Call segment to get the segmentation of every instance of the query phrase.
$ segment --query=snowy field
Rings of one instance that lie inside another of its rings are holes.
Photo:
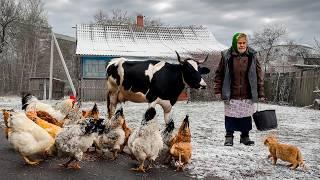
[[[192,143],[193,147],[192,162],[186,170],[192,177],[203,178],[217,176],[223,179],[320,179],[320,111],[313,110],[302,108],[282,106],[263,104],[259,105],[259,110],[270,109],[275,109],[278,120],[278,129],[264,132],[257,131],[254,125],[250,135],[256,144],[253,146],[246,146],[239,143],[240,137],[239,131],[235,133],[234,143],[234,147],[227,147],[223,146],[224,140],[224,108],[222,102],[192,102],[187,104],[186,102],[178,102],[174,108],[173,116],[176,128],[179,127],[181,122],[187,113],[190,117],[190,126],[192,134]],[[270,160],[267,160],[268,150],[263,144],[264,136],[270,133],[276,134],[280,142],[290,144],[297,145],[304,156],[305,162],[310,169],[305,173],[300,167],[296,170],[291,170],[286,166],[286,162],[278,160],[277,165],[273,166]],[[130,127],[135,128],[139,125],[143,114],[147,107],[147,104],[137,104],[129,102],[123,105],[126,118]],[[0,109],[5,108],[21,109],[21,99],[17,97],[0,97]],[[97,103],[102,116],[106,116],[106,102]],[[158,118],[162,128],[164,127],[164,123],[162,111],[157,105]],[[91,102],[86,102],[82,104],[82,108],[88,109],[95,103]],[[2,122],[2,113],[0,116]]]

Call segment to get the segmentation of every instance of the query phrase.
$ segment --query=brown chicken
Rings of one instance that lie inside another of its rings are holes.
[[[120,147],[120,152],[123,152],[124,147],[127,145],[130,134],[131,136],[132,130],[132,129],[128,127],[128,126],[125,120],[124,121],[124,122],[122,126],[123,131],[124,129],[125,134],[125,138],[124,145],[123,143]]]
[[[83,110],[82,109],[82,114],[84,118],[88,118],[91,117],[95,120],[97,120],[95,121],[99,120],[99,111],[97,105],[98,104],[94,104],[93,108],[92,109],[87,111]]]
[[[188,114],[183,121],[179,129],[178,133],[171,141],[170,155],[171,155],[176,162],[175,165],[178,168],[175,170],[180,171],[178,170],[183,170],[186,164],[190,162],[192,153],[191,136],[189,125]]]
[[[26,112],[27,117],[37,124],[38,125],[44,129],[55,139],[57,135],[61,130],[61,127],[57,126],[57,125],[50,123],[38,117],[36,112],[28,111],[30,112]]]
[[[43,120],[47,121],[47,122],[55,125],[61,127],[63,126],[63,122],[60,121],[56,119],[47,112],[43,111],[36,111],[36,116]]]
[[[5,129],[5,135],[8,140],[8,137],[9,133],[13,130],[9,127],[8,122],[8,120],[10,115],[9,111],[3,109],[2,112],[3,110],[3,117],[5,125],[4,131]]]

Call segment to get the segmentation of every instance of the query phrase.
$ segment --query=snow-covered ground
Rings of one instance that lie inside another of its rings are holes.
[[[175,121],[175,126],[179,127],[181,122],[187,113],[190,117],[190,124],[192,135],[192,143],[193,147],[192,162],[186,170],[194,177],[201,178],[217,176],[223,179],[320,179],[320,111],[294,107],[282,106],[263,104],[259,104],[259,110],[270,109],[275,109],[278,120],[278,129],[270,131],[257,131],[254,125],[251,134],[251,138],[257,143],[253,146],[246,146],[239,143],[240,135],[238,132],[235,133],[234,146],[230,147],[223,146],[224,140],[224,108],[222,102],[192,102],[187,104],[186,102],[178,102],[174,108],[173,117]],[[287,167],[285,162],[278,160],[277,165],[273,166],[270,160],[267,160],[268,150],[263,144],[264,137],[270,133],[276,134],[280,142],[298,146],[302,152],[306,163],[309,169],[306,173],[300,167],[296,170],[291,170]],[[143,114],[147,107],[147,104],[139,104],[128,102],[123,105],[125,113],[126,119],[132,128],[139,126]],[[0,109],[7,108],[21,109],[21,99],[17,97],[0,97]],[[106,115],[106,102],[99,102],[98,105],[102,116]],[[158,117],[162,128],[164,127],[164,122],[161,108],[157,106]],[[90,108],[95,103],[91,102],[86,102],[82,104],[82,108]],[[2,113],[0,117],[2,120]]]

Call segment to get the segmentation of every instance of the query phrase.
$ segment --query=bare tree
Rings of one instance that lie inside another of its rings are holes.
[[[38,57],[43,47],[43,41],[46,37],[44,33],[50,30],[47,23],[47,18],[41,0],[0,0],[0,28],[1,32],[0,39],[1,44],[0,49],[0,59],[1,63],[0,70],[2,72],[2,76],[0,79],[0,84],[6,84],[0,87],[0,93],[4,93],[17,94],[21,91],[28,90],[29,82],[29,77],[36,72],[35,71],[38,61]]]
[[[287,34],[287,30],[283,26],[272,24],[274,25],[269,25],[264,27],[262,30],[255,32],[254,33],[252,43],[252,45],[258,49],[258,50],[263,53],[260,53],[263,59],[263,63],[265,64],[265,68],[266,68],[266,64],[268,64],[271,58],[272,54],[272,50],[274,47],[274,46],[278,44],[281,39],[282,38]]]
[[[21,4],[18,2],[10,0],[1,0],[0,3],[0,31],[1,29],[0,38],[0,53],[4,52],[3,51],[3,49],[6,43],[7,35],[9,32],[12,27],[13,29],[13,25],[16,20],[17,22],[20,17]]]
[[[94,14],[94,23],[104,25],[131,25],[135,24],[136,18],[135,20],[135,16],[131,15],[131,17],[126,10],[117,9],[113,9],[111,12],[111,13],[110,17],[107,12],[105,12],[102,10],[98,10],[96,14]],[[148,16],[144,16],[144,22],[145,26],[159,26],[163,25],[163,24],[160,19],[156,19]],[[137,15],[142,15],[142,13],[137,13]]]
[[[120,9],[113,9],[111,13],[111,16],[107,15],[109,14],[107,13],[102,10],[98,10],[98,11],[94,16],[94,23],[104,25],[120,25],[131,24],[133,23],[127,14],[127,11],[124,11]]]
[[[314,38],[314,47],[316,51],[316,52],[320,54],[320,40],[315,37]]]
[[[151,18],[153,17],[148,16],[144,16],[144,25],[147,26],[162,26],[165,24],[160,20],[162,19]],[[144,15],[141,13],[137,13],[137,15]],[[135,22],[135,20],[132,21]],[[134,16],[133,18],[135,18]]]
[[[100,9],[95,15],[94,13],[94,22],[97,24],[101,24],[103,25],[107,23],[109,18],[107,14]]]

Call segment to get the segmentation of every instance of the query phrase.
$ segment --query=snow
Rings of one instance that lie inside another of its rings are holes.
[[[178,102],[174,107],[172,116],[175,122],[175,128],[179,127],[186,114],[189,114],[190,125],[192,136],[192,143],[193,147],[192,162],[187,166],[186,171],[192,176],[198,178],[209,178],[215,176],[225,179],[320,179],[320,111],[304,108],[263,104],[259,104],[259,110],[272,109],[276,110],[278,121],[278,129],[269,131],[257,131],[254,125],[250,135],[251,139],[257,143],[253,146],[246,146],[239,143],[240,137],[239,131],[235,133],[234,146],[230,147],[223,146],[225,133],[224,126],[224,106],[222,102],[216,101],[214,102],[191,102],[187,104],[186,102]],[[297,170],[291,170],[285,165],[288,163],[278,160],[277,165],[273,166],[270,160],[267,160],[268,151],[266,146],[263,145],[263,138],[270,133],[275,134],[281,143],[292,144],[298,146],[302,153],[309,170],[304,172],[299,166]],[[122,105],[124,109],[124,113],[130,127],[135,128],[139,126],[144,112],[148,106],[146,103],[140,104],[128,102]],[[17,97],[0,97],[0,109],[5,108],[13,109],[21,110],[21,99]],[[106,115],[106,102],[97,102],[102,117]],[[161,108],[157,106],[158,117],[161,127],[164,128],[163,114]],[[86,102],[82,104],[82,108],[87,109],[91,108],[95,102]],[[56,101],[47,102],[54,104]],[[2,121],[2,113],[0,117]]]

